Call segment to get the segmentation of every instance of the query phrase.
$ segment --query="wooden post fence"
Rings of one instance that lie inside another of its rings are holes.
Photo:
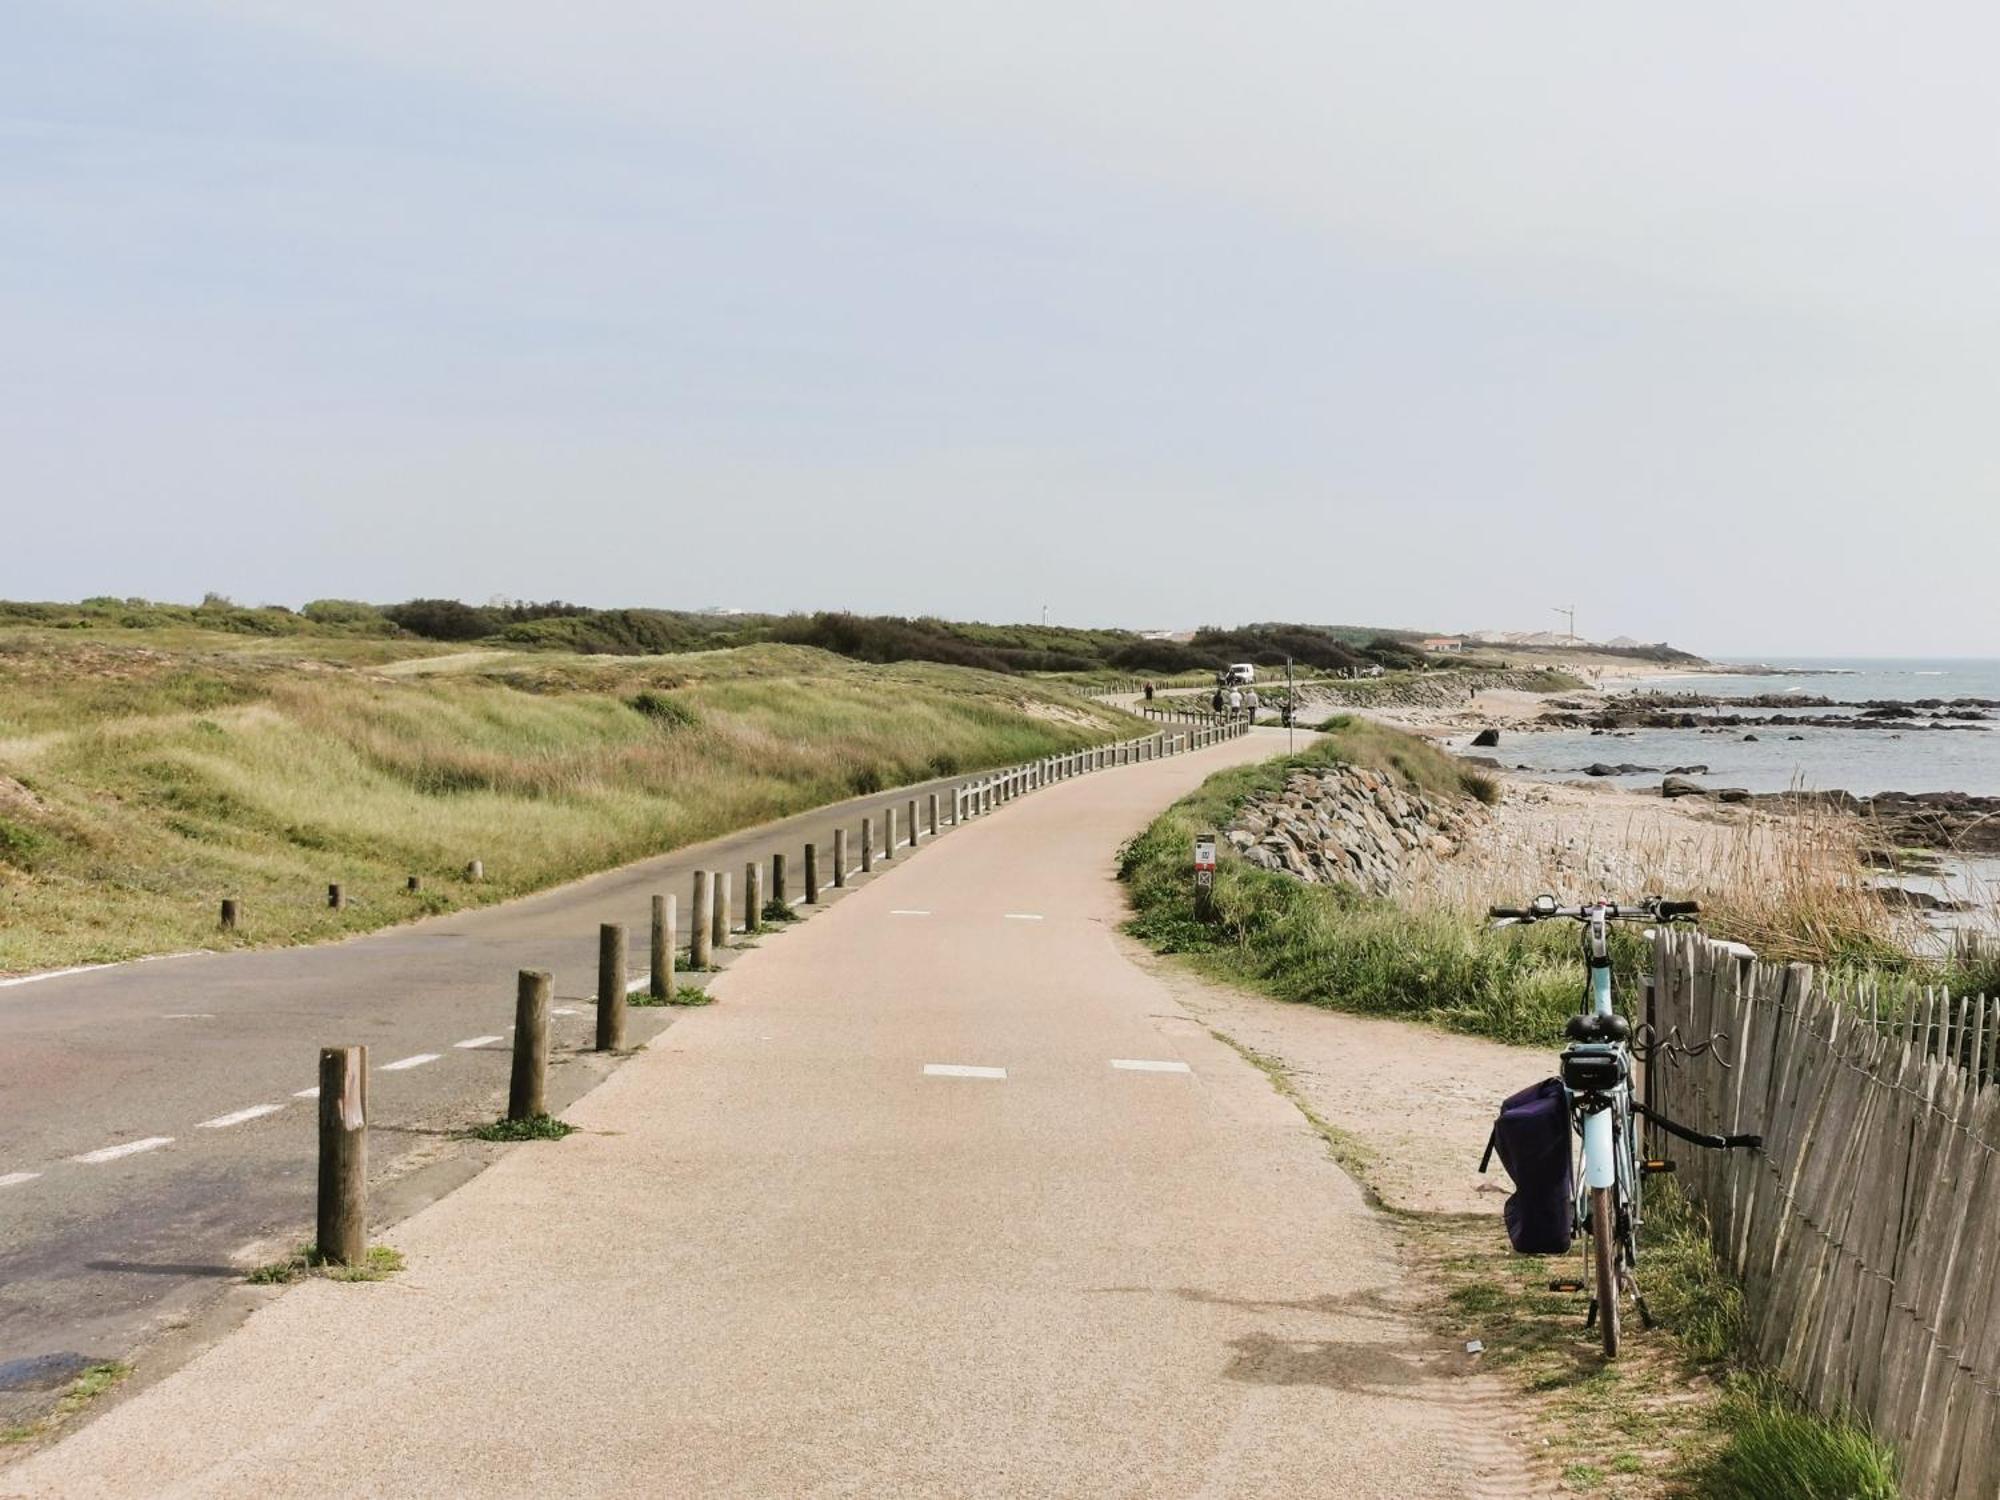
[[[649,994],[656,1000],[671,999],[675,986],[674,969],[677,925],[676,896],[669,894],[654,894],[651,899],[651,932],[649,978]]]
[[[523,970],[518,973],[516,1016],[507,1118],[511,1121],[525,1121],[547,1114],[546,1092],[551,1006],[552,980],[548,972]]]
[[[627,1005],[626,961],[627,957],[626,932],[622,924],[607,924],[600,925],[599,964],[596,1025],[596,1051],[614,1051],[623,1048]]]
[[[711,965],[712,907],[713,893],[711,871],[700,869],[693,872],[690,918],[690,964],[694,970],[707,970]]]
[[[322,1047],[319,1058],[318,1132],[319,1136],[316,1247],[323,1258],[334,1265],[357,1265],[364,1259],[366,1246],[367,1050],[365,1046]]]

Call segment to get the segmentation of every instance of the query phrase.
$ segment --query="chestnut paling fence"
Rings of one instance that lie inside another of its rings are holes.
[[[1691,932],[1662,930],[1656,938],[1653,1013],[1660,1036],[1675,1026],[1690,1043],[1727,1032],[1728,1071],[1702,1057],[1676,1067],[1657,1061],[1643,1086],[1666,1116],[1709,1133],[1761,1132],[1760,1153],[1703,1151],[1662,1139],[1689,1194],[1709,1211],[1719,1252],[1744,1286],[1752,1336],[1762,1360],[1822,1413],[1851,1415],[1900,1451],[1904,1493],[1914,1500],[1990,1500],[2000,1493],[2000,1092],[2000,1008],[1990,1001],[1876,979],[1829,981],[1808,966],[1763,964]]]

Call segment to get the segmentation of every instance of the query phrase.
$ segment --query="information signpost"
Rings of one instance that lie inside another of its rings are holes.
[[[1216,866],[1216,836],[1212,833],[1196,834],[1194,842],[1195,910],[1198,918],[1206,920],[1213,914],[1212,899],[1214,875]]]

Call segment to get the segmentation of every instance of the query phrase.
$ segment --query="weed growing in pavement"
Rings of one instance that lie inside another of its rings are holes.
[[[92,1401],[120,1383],[131,1373],[131,1366],[122,1362],[108,1361],[90,1365],[80,1372],[58,1398],[50,1410],[37,1420],[0,1428],[0,1445],[14,1445],[30,1442],[52,1432]]]
[[[573,1133],[578,1128],[565,1121],[547,1114],[539,1114],[524,1120],[500,1119],[467,1132],[471,1137],[490,1142],[518,1142],[538,1140],[560,1140]]]
[[[323,1256],[316,1245],[307,1244],[283,1259],[254,1269],[245,1278],[251,1284],[287,1284],[309,1277],[345,1282],[376,1282],[404,1269],[405,1261],[402,1253],[386,1246],[369,1246],[358,1265],[333,1264]]]
[[[684,985],[676,987],[670,997],[655,997],[647,990],[634,991],[628,998],[628,1002],[632,1007],[652,1008],[664,1006],[696,1007],[714,1003],[713,998],[700,988]]]
[[[781,924],[794,922],[800,920],[800,914],[785,902],[772,897],[764,906],[761,913],[761,920],[768,924]]]

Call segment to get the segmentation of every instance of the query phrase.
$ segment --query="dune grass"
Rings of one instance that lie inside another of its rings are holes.
[[[765,646],[652,658],[404,652],[391,662],[351,659],[352,638],[128,643],[17,630],[0,641],[0,971],[19,971],[203,946],[284,944],[337,936],[452,907],[486,903],[858,794],[1053,754],[1136,731],[1134,719],[1061,690],[969,669],[920,664],[872,667],[801,647]],[[225,894],[244,902],[243,931],[218,935],[215,909]],[[346,910],[328,910],[324,890],[338,880],[348,893]],[[477,885],[463,877],[473,858],[485,867]],[[409,874],[424,877],[420,894],[404,890]]]

